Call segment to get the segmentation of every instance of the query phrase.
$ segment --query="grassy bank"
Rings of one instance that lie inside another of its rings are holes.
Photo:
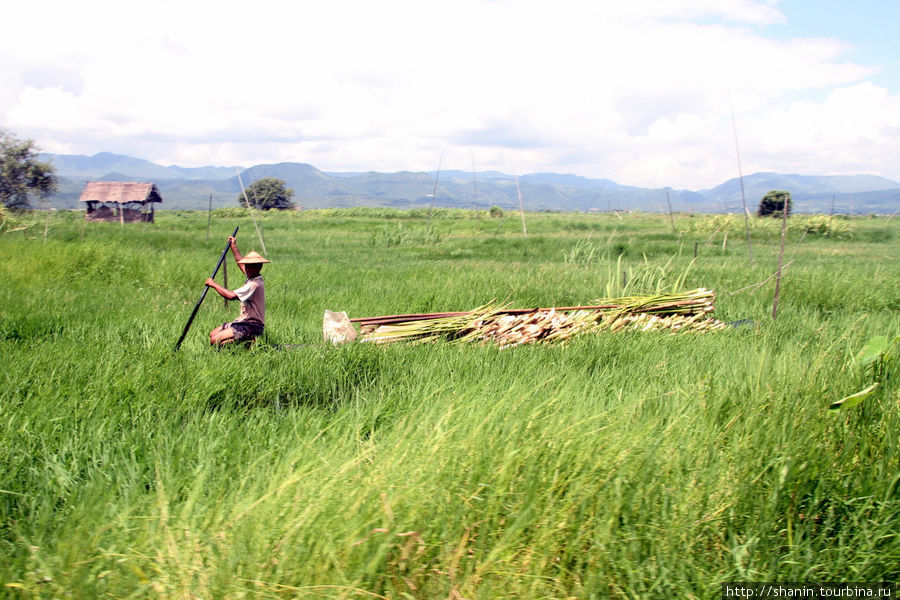
[[[356,209],[265,215],[259,220],[272,263],[266,267],[268,336],[250,351],[209,350],[205,333],[238,311],[211,294],[178,354],[171,351],[229,234],[239,224],[241,250],[259,249],[252,223],[240,210],[215,211],[208,241],[206,213],[162,212],[154,225],[84,224],[77,213],[52,215],[45,243],[43,221],[0,235],[0,351],[5,366],[0,401],[0,591],[8,597],[67,597],[602,598],[717,597],[725,581],[884,581],[900,577],[900,398],[897,359],[864,365],[853,360],[872,338],[900,336],[900,260],[900,220],[883,218],[843,220],[822,231],[796,217],[788,237],[778,319],[770,318],[780,232],[774,222],[754,223],[752,264],[742,226],[716,217],[677,215],[675,230],[663,215],[529,214],[526,238],[517,214],[498,219],[470,211],[411,212]],[[447,344],[327,347],[320,341],[323,310],[347,310],[351,316],[471,309],[495,298],[522,307],[580,304],[601,297],[672,287],[681,278],[683,288],[706,287],[719,292],[716,316],[736,326],[710,335],[614,334],[577,338],[567,345],[514,348]],[[829,411],[830,404],[877,381],[882,385],[855,407]],[[228,271],[231,288],[240,283],[233,262]]]

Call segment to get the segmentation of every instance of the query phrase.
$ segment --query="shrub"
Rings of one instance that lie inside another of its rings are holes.
[[[790,215],[792,206],[791,196],[789,192],[781,190],[774,190],[767,193],[760,202],[757,212],[758,216],[763,217],[770,216],[776,218],[781,218],[786,204],[788,215]]]

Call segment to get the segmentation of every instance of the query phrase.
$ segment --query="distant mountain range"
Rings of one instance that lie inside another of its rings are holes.
[[[142,159],[108,153],[99,153],[92,156],[44,154],[40,157],[53,163],[60,179],[59,191],[50,201],[56,208],[80,208],[78,200],[86,182],[98,180],[155,182],[164,201],[159,209],[207,209],[211,196],[213,207],[235,206],[241,190],[238,172],[245,186],[263,177],[274,177],[284,180],[294,191],[293,201],[304,208],[375,206],[406,208],[430,206],[470,208],[518,208],[519,189],[527,211],[592,211],[635,210],[659,212],[668,210],[667,201],[671,202],[672,210],[686,212],[742,212],[741,183],[736,177],[710,189],[697,191],[626,186],[607,179],[594,179],[568,174],[538,173],[519,176],[517,185],[515,176],[494,171],[472,172],[459,171],[382,173],[374,172],[324,172],[308,164],[286,163],[259,165],[244,169],[237,167],[197,167],[162,166]],[[757,172],[742,179],[748,209],[755,211],[762,197],[770,190],[786,190],[791,192],[796,212],[823,213],[833,209],[840,213],[893,213],[900,208],[900,183],[873,175],[831,176],[809,176]],[[436,180],[437,194],[432,198]]]

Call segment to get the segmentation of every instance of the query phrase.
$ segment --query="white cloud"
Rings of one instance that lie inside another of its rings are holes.
[[[864,172],[882,172],[895,178],[898,172],[890,173],[891,164],[897,155],[900,130],[900,96],[866,82],[851,86],[834,89],[822,102],[794,102],[755,116],[749,120],[748,131],[753,133],[748,139],[756,153],[775,164],[801,171],[813,168],[818,173],[834,174]],[[758,156],[753,162],[760,164]]]
[[[469,169],[473,153],[478,167],[513,172],[562,171],[609,178],[628,184],[701,188],[736,175],[729,100],[731,93],[746,161],[745,171],[792,169],[804,172],[871,172],[897,178],[900,174],[887,158],[899,154],[895,134],[898,94],[864,83],[875,67],[841,61],[847,45],[834,39],[778,39],[757,33],[756,26],[785,23],[775,0],[653,0],[615,4],[578,0],[464,0],[448,2],[412,0],[305,2],[153,2],[91,0],[84,3],[38,0],[13,7],[16,23],[40,23],[40,28],[11,28],[0,44],[0,83],[0,123],[53,152],[122,152],[161,162],[190,165],[298,161],[329,170],[432,170],[443,153],[445,168]]]

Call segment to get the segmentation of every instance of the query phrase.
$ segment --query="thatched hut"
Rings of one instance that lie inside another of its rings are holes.
[[[79,201],[88,203],[84,219],[94,221],[144,222],[154,222],[154,211],[153,204],[163,202],[158,189],[154,183],[99,181],[87,182]]]

